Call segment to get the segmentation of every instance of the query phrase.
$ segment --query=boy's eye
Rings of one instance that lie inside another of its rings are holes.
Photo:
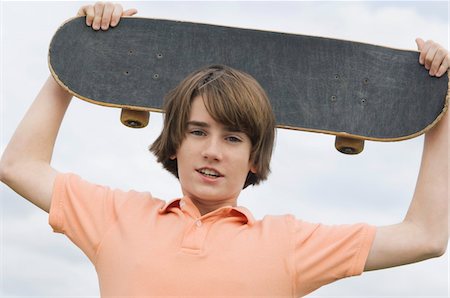
[[[193,130],[189,132],[191,133],[190,134],[197,136],[202,136],[206,135],[205,132],[204,132],[201,130]]]
[[[237,137],[233,136],[230,136],[226,138],[227,140],[234,143],[237,142],[241,142],[241,139]]]

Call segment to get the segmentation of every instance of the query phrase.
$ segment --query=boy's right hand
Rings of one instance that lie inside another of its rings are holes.
[[[97,2],[93,5],[86,5],[81,7],[78,11],[77,16],[86,16],[86,25],[91,26],[95,30],[100,30],[98,29],[107,30],[110,26],[115,27],[119,22],[121,17],[126,16],[132,16],[137,13],[137,9],[129,9],[124,11],[121,5],[108,2]]]

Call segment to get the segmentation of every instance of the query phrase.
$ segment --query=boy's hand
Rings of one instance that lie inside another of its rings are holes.
[[[100,30],[98,29],[107,30],[110,26],[115,27],[119,22],[121,17],[126,16],[131,16],[137,13],[137,9],[129,9],[124,11],[120,4],[115,4],[108,2],[97,2],[93,5],[86,5],[81,7],[78,12],[76,16],[86,16],[86,25],[91,26],[95,30]]]
[[[425,66],[431,76],[435,76],[440,77],[448,71],[450,64],[450,54],[445,48],[431,40],[425,41],[420,38],[417,38],[416,41],[418,48],[420,52],[419,61],[420,64]]]

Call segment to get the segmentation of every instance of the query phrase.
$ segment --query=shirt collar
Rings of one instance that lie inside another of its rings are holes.
[[[234,207],[230,206],[226,206],[218,209],[209,213],[204,215],[203,217],[211,216],[215,214],[219,214],[223,217],[234,217],[241,220],[240,221],[244,224],[254,225],[255,220],[251,212],[247,208],[240,206]],[[184,211],[188,213],[197,218],[202,217],[197,207],[194,205],[189,197],[185,196],[185,197],[172,200],[167,203],[159,210],[160,214],[174,212],[176,209]]]

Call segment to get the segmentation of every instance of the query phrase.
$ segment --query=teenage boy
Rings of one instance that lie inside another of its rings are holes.
[[[17,129],[0,161],[0,179],[34,204],[49,213],[50,223],[56,232],[64,233],[85,252],[96,268],[102,296],[303,296],[323,285],[344,277],[361,274],[363,270],[387,268],[439,256],[445,252],[448,239],[448,114],[426,134],[422,162],[413,200],[404,221],[396,225],[376,227],[365,224],[334,226],[308,223],[289,216],[269,216],[257,221],[244,207],[237,207],[237,199],[241,189],[267,179],[276,123],[266,93],[253,78],[242,72],[223,66],[212,66],[191,74],[166,96],[164,129],[150,149],[166,169],[178,177],[184,197],[166,203],[146,193],[126,192],[92,184],[73,174],[62,174],[51,167],[50,163],[56,136],[71,96],[49,78]],[[86,23],[96,30],[118,25],[121,16],[133,16],[137,10],[123,11],[120,5],[97,3],[80,8],[79,15],[86,15]],[[446,50],[434,42],[418,39],[419,61],[434,76],[442,76],[448,71],[450,58]]]

